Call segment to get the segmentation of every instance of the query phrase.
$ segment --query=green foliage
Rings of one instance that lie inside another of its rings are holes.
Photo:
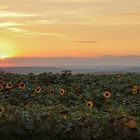
[[[104,75],[84,74],[79,74],[73,75],[70,70],[66,70],[59,74],[48,73],[44,73],[37,75],[31,73],[27,75],[23,75],[7,73],[0,73],[0,81],[4,81],[3,88],[0,92],[0,133],[1,139],[9,140],[7,139],[16,140],[22,139],[33,140],[40,140],[71,139],[69,140],[78,139],[84,140],[101,139],[107,140],[112,139],[120,140],[123,139],[139,139],[140,135],[140,93],[139,89],[140,85],[140,75],[135,73],[121,74]],[[20,89],[18,84],[22,82],[26,85],[25,89]],[[13,83],[13,88],[9,89],[5,86],[9,82]],[[41,87],[41,91],[37,94],[34,89],[38,86]],[[134,85],[138,87],[137,91],[134,95],[133,90]],[[108,98],[103,93],[107,91],[111,94]],[[64,95],[59,94],[61,89],[64,89]]]

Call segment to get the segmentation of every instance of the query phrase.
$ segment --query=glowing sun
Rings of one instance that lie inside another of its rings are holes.
[[[6,59],[10,57],[10,58],[16,56],[17,52],[16,44],[15,41],[8,39],[0,38],[0,58],[1,60]]]
[[[5,59],[10,57],[11,56],[5,55],[0,55],[0,59]]]

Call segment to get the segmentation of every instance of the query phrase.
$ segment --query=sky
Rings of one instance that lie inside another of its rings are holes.
[[[121,60],[125,59],[124,64],[129,65],[130,60],[134,60],[131,63],[138,65],[140,64],[136,59],[140,58],[140,0],[69,0],[0,0],[0,66],[38,65],[40,64],[40,60],[44,61],[52,59],[60,59],[54,65],[64,65],[89,65],[96,65],[87,60],[100,60],[95,62],[100,65],[105,64],[101,60],[106,59],[106,64],[114,64],[117,60]],[[46,66],[48,63],[43,62],[41,65]],[[21,59],[24,59],[24,64],[20,63]],[[50,66],[52,61],[49,61]],[[25,61],[32,61],[29,63]],[[76,60],[73,63],[73,59]],[[110,58],[111,60],[107,59]]]

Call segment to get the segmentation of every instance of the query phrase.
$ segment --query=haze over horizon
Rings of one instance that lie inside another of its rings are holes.
[[[140,56],[104,56],[102,57],[87,58],[67,57],[52,57],[48,58],[42,57],[31,58],[19,57],[20,58],[16,57],[10,58],[0,59],[0,66],[8,67],[15,66],[28,66],[26,67],[32,66],[36,66],[59,67],[63,66],[70,67],[76,66],[79,67],[86,67],[101,66],[116,66],[121,67],[121,66],[125,67],[129,66],[132,67],[136,67],[140,66]]]
[[[131,0],[78,0],[30,0],[0,0],[0,66],[62,66],[60,65],[69,66],[88,66],[115,65],[117,66],[122,65],[139,66],[140,62],[140,39],[139,41],[140,33],[140,1],[138,0],[133,1]]]

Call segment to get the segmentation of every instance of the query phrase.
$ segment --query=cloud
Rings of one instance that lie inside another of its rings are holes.
[[[86,44],[93,43],[98,43],[98,41],[90,40],[78,40],[80,41],[76,41],[76,43],[86,43],[84,44],[88,43]]]
[[[36,25],[40,25],[44,24],[44,25],[56,23],[58,21],[56,20],[49,20],[45,19],[45,17],[42,17],[48,14],[47,13],[43,14],[31,14],[27,13],[13,12],[4,11],[0,10],[0,19],[5,19],[5,20],[10,17],[11,21],[8,21],[0,22],[0,28],[6,30],[8,30],[15,33],[19,33],[23,35],[38,36],[48,36],[52,37],[67,38],[66,35],[61,34],[57,33],[40,32],[32,31],[24,29],[21,28],[22,25],[22,27],[25,26]],[[12,21],[13,20],[14,17],[17,21],[18,18],[24,18],[22,22],[18,22]],[[36,19],[30,19],[30,20],[23,17],[36,17]],[[44,19],[39,19],[37,18],[42,18],[41,17]]]
[[[12,28],[7,28],[7,30],[17,33],[20,33],[25,35],[29,35],[32,36],[30,35],[35,36],[47,36],[54,37],[65,38],[69,38],[65,35],[56,33],[50,33],[42,32],[44,33],[40,32],[36,32],[28,30],[18,28],[14,27],[10,27]]]
[[[0,5],[0,10],[2,10],[8,7],[8,5]]]
[[[39,19],[41,20],[36,20],[32,21],[34,20],[30,21],[27,21],[23,24],[26,25],[33,25],[34,24],[35,25],[40,24],[38,25],[43,24],[52,24],[58,22],[58,20],[51,20],[43,19]]]
[[[93,2],[98,0],[59,0],[59,2],[66,2],[64,3],[71,2],[73,3],[78,2]],[[28,1],[33,2],[58,2],[58,0],[24,0],[24,2],[30,2]],[[12,0],[13,2],[17,2],[17,0]],[[5,0],[3,1],[8,2],[10,0]],[[106,1],[107,1],[108,0],[106,0]]]
[[[0,18],[20,18],[27,17],[31,17],[40,16],[37,14],[32,14],[26,13],[28,14],[20,13],[12,12],[4,11],[0,10]]]
[[[60,24],[64,24],[68,25],[72,24],[89,25],[120,25],[133,25],[138,24],[140,23],[139,16],[140,15],[136,13],[140,11],[137,9],[138,1],[135,3],[129,0],[127,4],[126,5],[126,0],[119,2],[113,2],[110,0],[100,0],[102,1],[96,0],[44,0],[24,0],[20,2],[13,3],[14,0],[12,2],[9,0],[5,0],[11,4],[8,12],[6,11],[0,10],[0,18],[7,18],[16,19],[21,18],[25,19],[30,18],[30,20],[35,19],[37,20],[31,21],[24,23],[25,26],[29,24],[53,24],[55,23]],[[29,3],[27,2],[31,3],[27,6],[25,6]],[[131,7],[133,6],[137,8],[135,8]],[[18,12],[21,11],[23,12]]]
[[[30,35],[35,36],[46,36],[55,37],[64,38],[62,39],[67,38],[67,39],[69,38],[65,35],[57,33],[40,32],[37,32],[24,29],[18,27],[21,26],[36,25],[46,24],[50,24],[55,22],[57,21],[52,20],[54,21],[44,20],[36,20],[34,21],[26,21],[21,23],[15,22],[1,22],[0,24],[0,28],[2,29],[11,31],[15,33],[19,33],[23,35],[27,35],[26,36],[28,35],[32,36]]]
[[[12,22],[1,22],[0,25],[1,28],[11,27],[15,26],[14,27],[16,26],[23,25],[22,23]]]
[[[6,22],[2,22],[0,23],[0,27],[13,27],[22,26],[35,25],[43,25],[44,23],[44,25],[56,23],[58,21],[56,20],[48,20],[45,19],[41,20],[34,20],[30,21],[18,22],[14,22],[10,21]]]
[[[113,14],[116,16],[134,16],[132,17],[136,16],[140,17],[140,12],[118,12]]]

